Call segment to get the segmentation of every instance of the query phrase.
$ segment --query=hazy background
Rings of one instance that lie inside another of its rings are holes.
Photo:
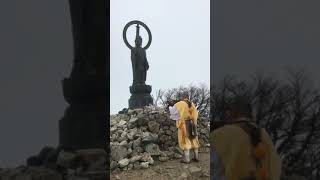
[[[0,20],[1,24],[0,33],[0,128],[0,167],[18,165],[25,163],[25,159],[31,155],[39,152],[41,148],[46,145],[50,145],[54,146],[58,144],[58,121],[63,115],[66,104],[62,96],[61,81],[64,77],[69,75],[72,63],[72,42],[68,2],[67,0],[30,0],[26,1],[16,0],[2,0],[0,3]]]
[[[233,74],[239,77],[247,78],[250,73],[258,71],[274,72],[272,73],[279,76],[280,69],[290,66],[296,68],[303,68],[309,71],[312,75],[317,84],[319,84],[320,74],[319,68],[320,66],[320,1],[282,0],[284,1],[273,0],[265,1],[245,0],[241,1],[235,0],[226,0],[220,1],[215,0],[211,2],[211,84],[216,82],[227,74]]]
[[[209,85],[210,79],[210,0],[152,0],[111,0],[110,5],[111,12],[110,27],[110,53],[111,57],[110,62],[110,110],[113,115],[124,108],[128,108],[128,100],[130,97],[129,87],[132,83],[132,68],[130,56],[130,51],[123,42],[122,33],[124,27],[130,20],[139,20],[143,22],[150,28],[152,35],[152,43],[150,47],[147,51],[147,57],[150,67],[147,73],[147,79],[146,84],[152,85],[153,90],[152,95],[158,90],[163,89],[174,88],[183,85],[202,83]],[[135,35],[135,25],[128,29],[128,37],[129,41],[133,46]],[[141,28],[144,45],[147,43],[147,36],[145,31]]]

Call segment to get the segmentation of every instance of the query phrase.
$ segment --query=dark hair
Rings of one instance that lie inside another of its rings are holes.
[[[183,100],[188,104],[189,109],[190,108],[192,107],[192,104],[189,100],[185,99],[187,100]]]

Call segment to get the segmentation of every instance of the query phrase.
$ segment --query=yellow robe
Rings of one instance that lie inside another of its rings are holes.
[[[197,137],[192,140],[188,139],[186,136],[186,129],[185,120],[188,119],[189,116],[195,125],[197,125],[198,112],[194,104],[192,102],[192,106],[190,109],[185,101],[181,101],[177,103],[175,105],[179,112],[180,118],[176,123],[176,127],[178,128],[178,139],[179,147],[183,150],[187,150],[197,148],[199,148],[200,145],[199,144],[198,137]]]
[[[210,140],[217,154],[221,160],[225,170],[225,176],[227,180],[238,180],[244,177],[249,177],[251,172],[256,170],[255,162],[251,155],[252,146],[249,138],[248,134],[244,132],[241,128],[235,125],[227,125],[221,128],[214,131],[210,135]],[[267,171],[269,179],[267,180],[280,180],[281,172],[281,161],[274,147],[270,137],[264,129],[262,129],[262,142],[264,147],[266,151],[266,155],[262,163],[264,168],[265,167]]]

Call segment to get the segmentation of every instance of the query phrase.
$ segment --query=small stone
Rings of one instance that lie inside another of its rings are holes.
[[[128,144],[127,141],[126,142],[125,140],[121,142],[120,145],[121,146],[127,147]]]
[[[147,162],[152,165],[153,163],[154,165],[154,161],[153,158],[149,155],[151,154],[145,153],[142,155],[142,158],[140,160],[144,162]]]
[[[136,148],[141,146],[141,138],[137,138],[139,139],[134,140],[132,145],[133,149],[137,149]]]
[[[133,164],[134,165],[134,169],[141,169],[141,166],[139,162],[138,161]]]
[[[188,174],[185,172],[181,172],[183,173],[179,176],[184,179],[188,178]]]
[[[140,160],[142,157],[141,155],[137,155],[130,158],[130,163],[135,163],[135,162]]]
[[[172,135],[172,131],[170,130],[166,130],[166,134],[170,136]]]
[[[190,168],[189,166],[189,171],[192,176],[196,177],[200,177],[202,175],[202,171],[201,168],[195,167],[196,166],[191,166]]]
[[[121,168],[122,168],[126,167],[129,163],[129,159],[125,158],[125,159],[120,160],[118,163],[120,167]]]
[[[139,165],[141,165],[141,167],[145,169],[149,167],[149,162],[143,162]]]
[[[117,168],[118,166],[117,162],[113,161],[111,161],[110,165],[110,169],[113,170]]]
[[[68,168],[72,165],[74,160],[75,160],[76,156],[74,153],[63,151],[61,151],[58,156],[57,163],[58,165],[63,167]]]
[[[137,126],[137,123],[139,119],[135,117],[136,118],[132,118],[129,120],[128,127],[130,129],[131,129]]]
[[[147,144],[145,147],[145,151],[147,152],[152,156],[159,156],[161,152],[158,145],[156,144]]]
[[[133,168],[133,164],[129,164],[128,166],[128,170],[134,169]]]
[[[154,121],[149,121],[148,126],[149,131],[153,133],[158,133],[159,132],[160,124]]]
[[[115,161],[119,161],[121,159],[125,158],[127,156],[128,152],[126,147],[124,146],[116,145],[112,145],[110,146],[111,150],[111,159]]]
[[[178,130],[177,129],[175,126],[171,126],[170,129],[170,130],[174,132]]]
[[[165,153],[167,157],[172,158],[174,157],[174,152],[168,151],[163,152]]]
[[[170,159],[167,157],[159,157],[159,161],[164,162],[168,161]]]
[[[145,144],[152,143],[156,143],[158,139],[158,135],[157,134],[153,134],[149,132],[144,132],[142,135],[142,142]]]
[[[115,132],[117,129],[116,127],[111,127],[110,130],[111,133]]]
[[[131,115],[135,113],[135,111],[131,109],[130,108],[127,112],[128,115]]]
[[[116,125],[120,126],[124,126],[123,125],[127,124],[127,122],[123,120],[122,120]]]
[[[183,158],[182,157],[182,155],[180,154],[175,153],[174,156],[174,158],[179,159]]]

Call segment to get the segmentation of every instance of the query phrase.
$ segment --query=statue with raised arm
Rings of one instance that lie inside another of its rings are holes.
[[[151,86],[145,84],[147,75],[147,72],[149,68],[149,64],[146,55],[146,49],[148,49],[151,43],[152,39],[151,33],[149,29],[143,22],[139,21],[131,21],[124,27],[123,34],[123,38],[126,45],[131,51],[131,58],[133,77],[133,82],[130,88],[130,92],[133,94],[129,100],[129,108],[140,108],[148,105],[153,103],[153,100],[150,94],[151,90]],[[136,32],[135,45],[136,46],[132,47],[127,40],[126,33],[128,28],[135,23],[136,25]],[[142,47],[142,38],[140,35],[140,26],[144,27],[148,33],[149,39],[147,45],[144,47]]]
[[[135,42],[135,48],[134,46],[131,50],[131,57],[133,73],[133,84],[137,83],[138,84],[145,84],[147,72],[148,68],[149,70],[149,65],[147,60],[146,53],[145,49],[141,47],[142,45],[142,38],[139,34],[139,25],[137,25],[137,32]]]

